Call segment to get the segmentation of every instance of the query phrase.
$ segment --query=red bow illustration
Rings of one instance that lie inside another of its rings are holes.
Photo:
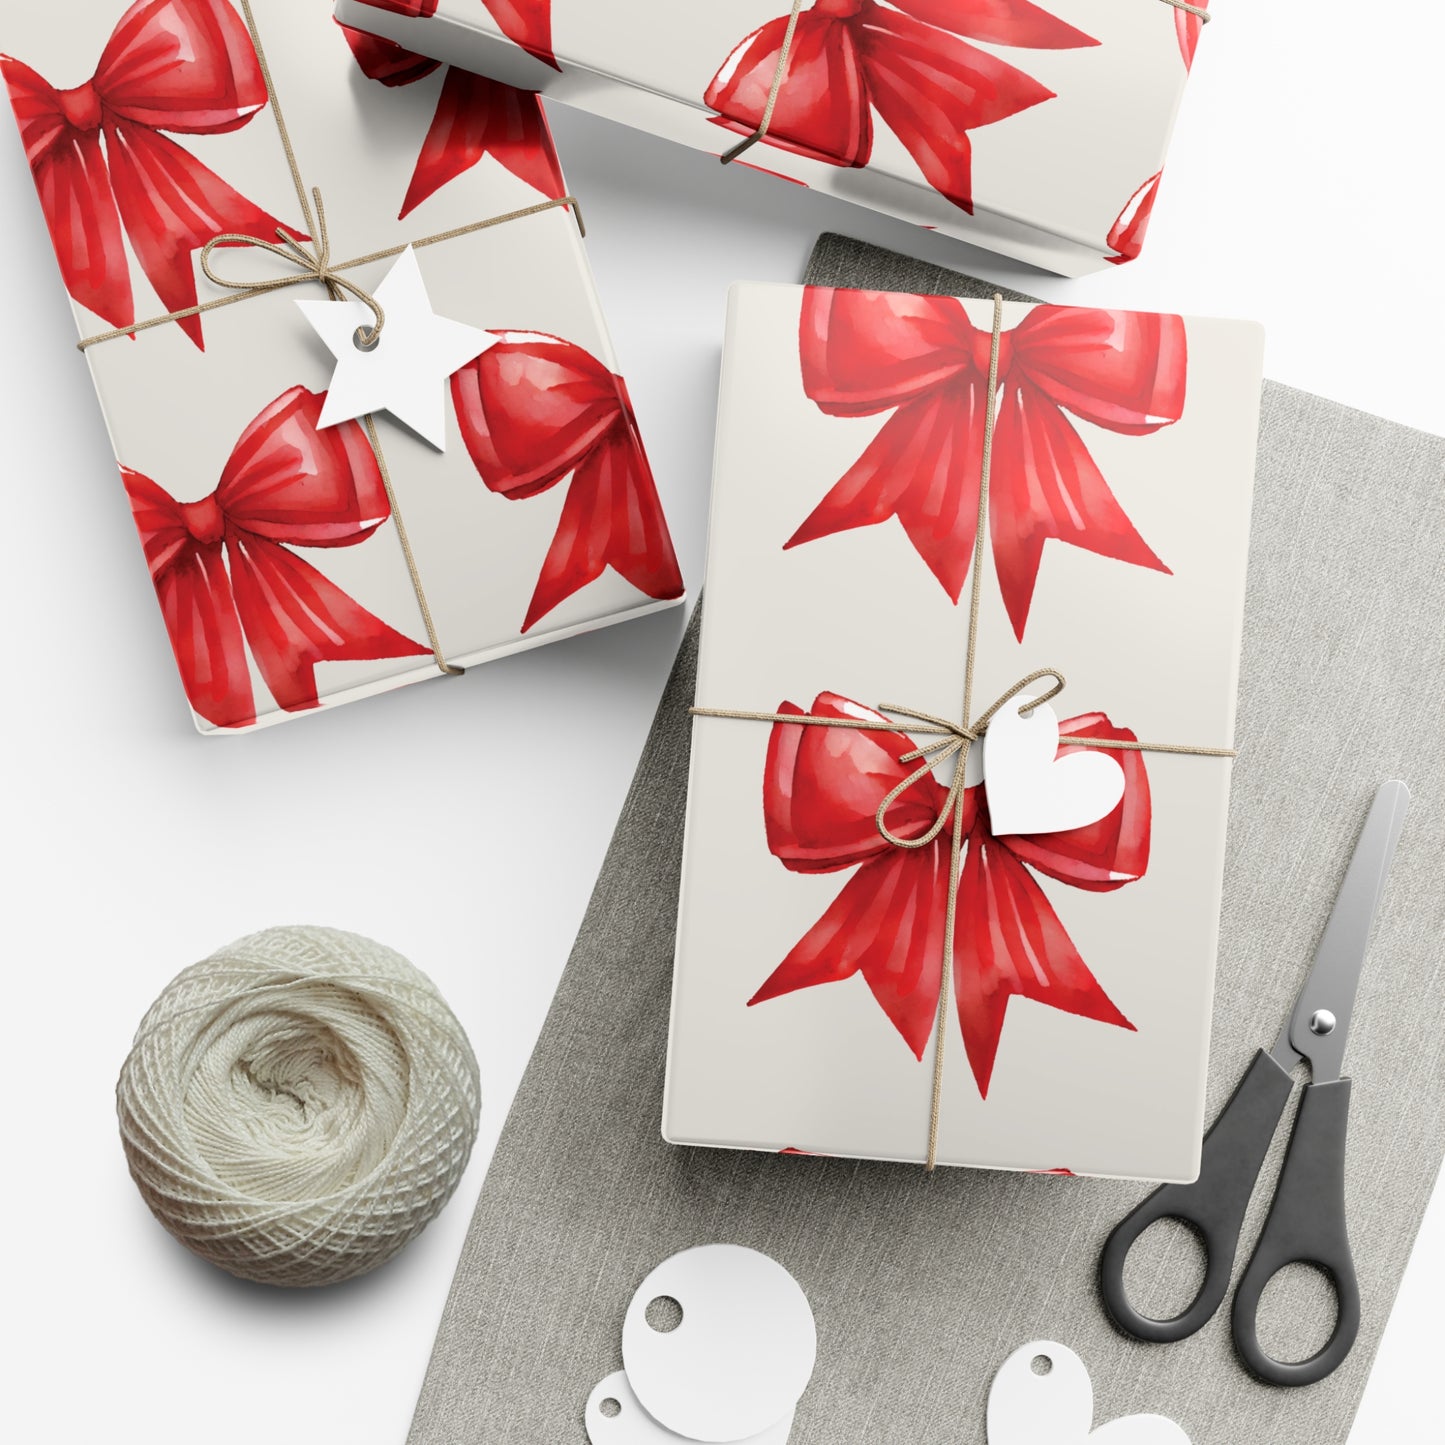
[[[402,219],[443,186],[491,154],[508,172],[554,200],[565,194],[565,186],[544,112],[536,95],[452,66],[444,77],[435,112],[398,218]],[[439,68],[439,64],[386,40],[344,25],[340,26],[361,69],[371,79],[392,88],[410,85],[427,77]]]
[[[131,277],[121,229],[167,312],[197,304],[193,253],[221,232],[274,235],[279,221],[241,195],[165,133],[207,135],[229,132],[246,124],[268,101],[250,34],[226,0],[137,0],[119,20],[91,80],[69,90],[58,90],[22,61],[0,56],[0,63],[69,295],[117,328],[135,321]],[[178,322],[199,348],[203,343],[199,315]]]
[[[505,36],[539,60],[557,70],[561,69],[552,52],[551,29],[551,0],[481,0]],[[440,0],[362,0],[377,8],[411,17],[428,18],[435,16]]]
[[[970,130],[1000,121],[1053,97],[1054,93],[1025,73],[958,37],[1011,46],[1052,49],[1092,46],[1098,42],[1026,0],[894,0],[891,8],[871,0],[819,0],[799,15],[785,73],[765,140],[796,153],[844,167],[866,167],[872,152],[874,109],[914,157],[928,183],[964,211],[972,214]],[[758,128],[775,78],[789,17],[780,17],[762,26],[734,49],[705,91],[705,104],[719,112],[713,123],[747,135]]]
[[[1140,253],[1154,206],[1163,170],[1153,175],[1134,192],[1124,206],[1109,233],[1106,242],[1115,254],[1104,258],[1114,264],[1123,264],[1136,258]]]
[[[657,599],[681,597],[684,586],[624,381],[581,347],[554,336],[528,332],[498,332],[502,339],[451,377],[452,394],[463,440],[486,487],[513,500],[534,496],[572,475],[562,513],[523,623],[523,633],[565,599],[600,576],[609,565],[641,591]]]
[[[913,545],[955,603],[969,574],[977,522],[991,332],[973,325],[957,299],[810,287],[805,289],[799,330],[803,388],[825,414],[855,417],[894,412],[869,445],[784,545],[790,547],[897,516]],[[1185,397],[1186,337],[1180,316],[1039,306],[1000,338],[999,391],[988,502],[989,527],[1002,597],[1017,636],[1022,638],[1046,540],[1054,537],[1108,558],[1169,572],[1135,530],[1066,413],[1117,433],[1142,436],[1180,419]]]
[[[750,1005],[859,973],[908,1046],[920,1060],[933,1031],[940,992],[952,839],[951,820],[930,844],[908,850],[883,839],[874,820],[879,803],[918,766],[899,759],[917,745],[901,732],[779,724],[770,731],[762,797],[769,850],[792,872],[817,873],[856,869],[832,903],[750,1000]],[[997,837],[991,832],[983,787],[967,788],[963,813],[964,851],[957,899],[953,972],[955,1004],[965,1046],[980,1094],[986,1098],[1010,997],[1018,995],[1091,1020],[1133,1029],[1094,978],[1030,870],[1089,891],[1110,891],[1140,878],[1147,869],[1151,821],[1150,786],[1140,752],[1115,753],[1126,778],[1124,797],[1109,816],[1086,827],[1048,835]],[[929,773],[896,799],[884,820],[896,837],[925,836],[945,803],[946,789]],[[1072,734],[1134,741],[1134,733],[1113,726],[1103,713],[1090,713],[1060,722],[1059,757],[1084,750],[1065,741]],[[827,691],[816,698],[811,714],[885,721],[880,713]],[[803,712],[785,701],[779,713]]]
[[[374,454],[362,426],[354,422],[318,430],[324,395],[296,386],[276,398],[247,426],[234,448],[215,491],[196,502],[180,503],[147,476],[122,466],[122,475],[188,697],[195,711],[217,727],[240,728],[256,721],[246,645],[275,701],[289,712],[318,706],[314,667],[321,661],[364,660],[425,655],[429,652],[368,612],[289,547],[346,547],[364,541],[391,513]]]

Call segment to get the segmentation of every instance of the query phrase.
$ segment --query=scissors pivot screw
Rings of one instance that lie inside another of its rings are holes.
[[[1327,1009],[1320,1009],[1311,1014],[1308,1025],[1310,1032],[1318,1036],[1326,1036],[1335,1029],[1337,1022],[1335,1014]]]

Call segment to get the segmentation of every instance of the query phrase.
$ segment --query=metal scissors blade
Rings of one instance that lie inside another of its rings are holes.
[[[1293,1009],[1270,1054],[1287,1071],[1302,1058],[1309,1061],[1314,1082],[1323,1083],[1340,1078],[1351,1017],[1372,927],[1411,797],[1405,782],[1392,779],[1379,786],[1317,948],[1314,960]]]

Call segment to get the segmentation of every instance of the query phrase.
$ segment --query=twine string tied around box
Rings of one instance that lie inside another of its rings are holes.
[[[334,301],[347,293],[371,309],[372,326],[358,328],[355,339],[359,348],[370,351],[379,342],[385,321],[384,310],[372,294],[344,273],[398,255],[409,248],[427,247],[558,208],[570,208],[582,235],[586,233],[577,199],[569,194],[340,261],[331,261],[331,247],[320,188],[305,186],[250,0],[240,0],[308,236],[316,238],[310,248],[278,226],[276,241],[239,233],[222,233],[210,239],[200,252],[200,267],[207,279],[230,294],[85,337],[76,344],[81,350],[298,285],[320,283]],[[465,670],[446,660],[372,413],[361,418],[379,471],[435,665],[443,675],[460,675]],[[295,268],[291,273],[262,279],[242,280],[227,278],[216,271],[211,257],[218,247],[244,247],[269,253]]]
[[[978,507],[974,546],[961,721],[957,722],[908,706],[883,703],[874,710],[911,720],[908,733],[937,739],[903,754],[898,761],[920,765],[887,793],[876,810],[875,823],[880,836],[893,847],[916,849],[931,845],[951,823],[949,881],[946,899],[940,992],[932,1030],[935,1049],[925,1168],[931,1172],[936,1166],[956,920],[964,837],[962,824],[966,797],[966,767],[971,747],[983,739],[991,719],[1033,683],[1050,676],[1054,684],[1042,694],[1027,699],[1019,709],[1021,717],[1063,692],[1067,682],[1055,666],[1041,667],[1018,680],[979,715],[971,719],[996,404],[1004,299],[997,292],[993,298],[993,316]],[[943,804],[929,829],[917,838],[904,838],[890,830],[886,814],[900,796],[931,774],[937,766],[956,759]],[[692,707],[692,716],[765,722],[779,724],[896,732],[899,726],[889,719],[843,718],[810,714]],[[1236,757],[1235,749],[1070,735],[1067,745],[1219,758]]]
[[[804,0],[793,0],[769,92],[758,126],[753,132],[721,155],[719,159],[724,166],[737,159],[755,144],[766,138],[787,70],[792,46]],[[1208,23],[1213,18],[1208,10],[1187,0],[1162,0],[1167,4],[1197,18],[1203,23]]]

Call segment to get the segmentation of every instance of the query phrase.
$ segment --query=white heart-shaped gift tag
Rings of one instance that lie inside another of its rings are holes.
[[[1040,1340],[1021,1346],[1001,1366],[991,1386],[987,1409],[988,1445],[1190,1445],[1188,1436],[1175,1422],[1154,1413],[1125,1416],[1091,1431],[1093,1408],[1092,1386],[1085,1366],[1073,1351],[1055,1342]]]
[[[983,737],[983,767],[991,830],[995,836],[1062,832],[1091,824],[1107,816],[1122,799],[1125,784],[1123,770],[1115,759],[1102,752],[1083,752],[1056,759],[1059,737],[1057,716],[1047,703],[1037,703],[1027,694],[1009,701],[989,722]]]

